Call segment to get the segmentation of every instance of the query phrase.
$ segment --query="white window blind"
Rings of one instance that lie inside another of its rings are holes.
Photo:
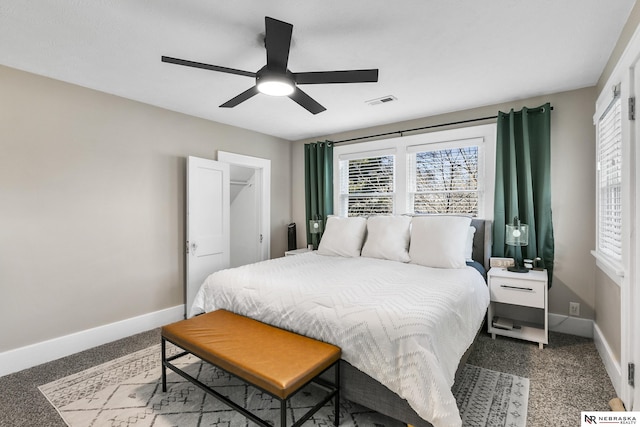
[[[598,251],[616,261],[622,261],[622,133],[621,100],[618,96],[598,121]]]
[[[376,155],[370,157],[340,161],[341,215],[346,216],[362,216],[390,214],[394,213],[395,165],[395,155]]]
[[[461,147],[438,149],[413,153],[408,157],[409,165],[410,194],[409,201],[414,213],[427,214],[469,214],[476,217],[479,211],[479,147],[475,145]]]

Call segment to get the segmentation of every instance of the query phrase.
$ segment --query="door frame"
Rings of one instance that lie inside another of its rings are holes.
[[[255,169],[258,183],[259,181],[258,190],[260,192],[259,199],[259,208],[261,212],[259,224],[259,231],[262,236],[261,255],[261,260],[266,260],[270,259],[271,250],[271,232],[270,205],[271,200],[270,196],[271,182],[271,160],[257,157],[222,151],[218,151],[217,154],[218,161],[234,165]]]
[[[630,325],[626,330],[627,335],[622,337],[623,344],[626,340],[626,363],[633,363],[636,368],[640,360],[640,340],[638,336],[640,332],[640,314],[637,309],[640,305],[640,288],[638,267],[640,263],[640,202],[640,173],[637,168],[640,163],[640,150],[637,146],[640,142],[640,119],[636,107],[635,120],[629,122],[628,134],[630,139],[631,158],[634,162],[635,167],[631,171],[632,194],[631,255],[630,267],[631,271],[629,286],[626,295],[620,296],[625,307],[622,311],[626,315]],[[640,99],[640,30],[637,30],[633,39],[635,43],[629,43],[636,58],[630,70],[630,96],[635,98],[636,106]],[[640,375],[634,373],[635,386],[627,385],[627,410],[639,411],[640,407],[640,387],[638,383]],[[629,378],[623,375],[623,381]],[[629,374],[628,370],[622,371]],[[628,301],[624,302],[625,297]]]

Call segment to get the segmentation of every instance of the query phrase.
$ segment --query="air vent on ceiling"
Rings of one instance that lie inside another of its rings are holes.
[[[366,102],[367,104],[371,106],[383,104],[395,101],[397,101],[396,97],[392,95],[388,95],[383,97],[367,101]]]

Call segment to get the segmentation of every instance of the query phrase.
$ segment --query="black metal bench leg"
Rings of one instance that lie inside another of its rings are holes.
[[[334,398],[334,424],[336,427],[339,425],[340,411],[339,407],[340,403],[340,359],[335,364],[335,385],[337,389]]]
[[[286,418],[287,420],[286,413],[286,409],[287,401],[286,399],[282,399],[280,402],[281,402],[281,415],[280,413],[281,419],[281,427],[286,427]]]
[[[162,361],[161,359],[162,367],[162,391],[165,392],[167,391],[166,378],[166,340],[162,337],[161,344],[161,355]]]

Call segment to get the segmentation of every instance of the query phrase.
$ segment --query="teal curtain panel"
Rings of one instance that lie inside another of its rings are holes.
[[[527,259],[542,258],[549,277],[549,287],[552,282],[554,259],[554,242],[551,203],[550,162],[550,129],[551,107],[548,103],[537,108],[524,108],[519,111],[499,112],[497,120],[496,171],[492,255],[499,257],[516,257],[514,250],[522,250],[522,256]],[[529,237],[528,245],[521,248],[505,245],[505,225],[512,223],[514,217],[518,217],[524,223],[529,225]]]
[[[333,143],[328,141],[305,144],[304,150],[305,160],[305,193],[306,215],[306,226],[307,244],[312,244],[316,250],[320,240],[321,234],[311,234],[309,227],[309,220],[322,220],[324,226],[328,216],[333,214]]]

